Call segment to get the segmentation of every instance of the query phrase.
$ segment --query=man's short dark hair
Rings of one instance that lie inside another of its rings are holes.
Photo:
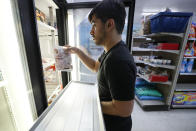
[[[91,22],[93,16],[94,14],[96,18],[101,19],[101,20],[104,24],[108,19],[113,18],[116,26],[116,29],[119,34],[123,34],[122,33],[124,27],[126,14],[125,7],[122,1],[123,0],[104,0],[102,1],[95,6],[91,11],[88,17],[89,21]]]

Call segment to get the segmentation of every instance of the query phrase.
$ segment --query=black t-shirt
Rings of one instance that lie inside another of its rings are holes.
[[[123,41],[120,41],[120,42],[111,48],[107,53],[103,52],[101,56],[99,57],[98,61],[101,63],[98,72],[97,77],[98,81],[99,93],[100,101],[111,101],[112,99],[122,101],[126,101],[134,99],[134,90],[136,75],[136,67],[133,58],[129,52],[128,48],[126,46]],[[130,131],[132,126],[132,122],[131,117],[123,117],[108,115],[104,114],[104,119],[107,131],[120,131],[118,130],[125,131]]]
[[[111,101],[112,99],[121,101],[125,101],[134,99],[134,90],[136,75],[136,67],[133,58],[129,52],[128,48],[126,46],[123,41],[120,41],[120,42],[110,49],[107,53],[103,52],[103,54],[98,59],[101,64],[99,69],[98,72],[98,81],[99,93],[100,101]]]

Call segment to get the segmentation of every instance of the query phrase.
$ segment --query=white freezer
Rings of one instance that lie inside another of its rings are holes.
[[[30,130],[31,131],[105,131],[104,123],[102,114],[100,104],[98,93],[98,89],[96,85],[83,83],[81,82],[71,81],[64,89],[61,93],[55,100],[44,112],[38,119],[35,123]]]

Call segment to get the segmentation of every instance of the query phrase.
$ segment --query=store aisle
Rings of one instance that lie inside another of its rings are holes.
[[[152,112],[143,111],[139,106],[135,100],[134,110],[132,116],[133,122],[133,126],[132,131],[196,131],[196,109],[173,109],[169,111],[150,111]]]

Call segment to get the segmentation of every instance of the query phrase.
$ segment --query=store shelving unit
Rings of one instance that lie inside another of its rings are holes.
[[[152,83],[156,84],[157,90],[158,90],[162,93],[164,97],[164,101],[156,100],[140,100],[136,95],[136,100],[141,107],[145,110],[149,111],[158,110],[169,110],[171,106],[171,103],[176,85],[177,80],[181,63],[182,62],[184,50],[188,39],[188,34],[191,22],[191,18],[190,17],[185,33],[165,33],[167,32],[155,33],[151,34],[142,36],[142,37],[133,38],[131,53],[134,56],[150,56],[152,55],[157,56],[161,55],[164,59],[168,59],[172,60],[172,65],[165,65],[153,64],[149,62],[138,60],[140,61],[136,60],[135,62],[140,64],[147,65],[153,68],[157,68],[161,70],[166,70],[170,73],[169,76],[169,81],[167,82],[153,82],[149,81],[146,77],[138,73],[138,76],[143,79],[151,83]],[[179,46],[180,44],[179,50],[165,50],[151,49],[141,48],[138,46],[142,43],[153,42],[163,42],[161,41],[166,41],[172,43],[179,43]],[[148,40],[146,39],[144,38],[148,38]]]
[[[196,108],[196,105],[173,105],[173,108]]]
[[[196,84],[191,84],[184,83],[180,84],[177,84],[175,91],[196,91]]]
[[[148,62],[140,60],[136,60],[138,61],[135,61],[135,63],[142,63],[146,65],[148,65],[154,67],[158,67],[163,68],[175,70],[174,69],[177,67],[172,65],[167,65],[155,64]]]
[[[192,72],[188,73],[187,72],[183,73],[179,73],[178,76],[177,85],[176,83],[175,91],[176,93],[181,92],[189,93],[190,92],[196,92],[196,66],[195,61],[196,63],[196,58],[195,56],[193,57],[183,57],[182,60],[183,58],[188,59],[194,59],[194,64]],[[184,104],[178,105],[172,104],[172,108],[196,108],[196,105],[189,105],[191,104],[185,105],[187,104],[183,105]],[[196,39],[196,38],[189,38],[188,41],[195,41]],[[184,49],[183,54],[185,51]]]
[[[133,47],[132,51],[137,52],[144,52],[142,51],[149,52],[165,52],[170,53],[179,54],[180,51],[178,50],[166,50],[154,49],[150,49],[137,47]]]
[[[43,12],[45,14],[47,22],[44,22],[37,20],[37,26],[40,43],[40,47],[41,51],[43,71],[44,71],[45,83],[46,92],[48,99],[48,101],[51,101],[51,99],[56,92],[57,88],[61,87],[61,80],[60,73],[57,71],[53,71],[51,68],[55,63],[53,52],[54,47],[57,46],[57,30],[58,29],[54,28],[55,16],[56,18],[55,9],[57,8],[56,4],[52,1],[44,0],[35,0],[35,4],[36,8]],[[48,24],[49,22],[50,24],[50,25]]]
[[[149,79],[145,77],[145,76],[138,73],[136,74],[141,78],[142,78],[148,82],[156,84],[160,84],[171,85],[173,83],[171,81],[163,82],[152,82],[149,80],[147,80]]]

